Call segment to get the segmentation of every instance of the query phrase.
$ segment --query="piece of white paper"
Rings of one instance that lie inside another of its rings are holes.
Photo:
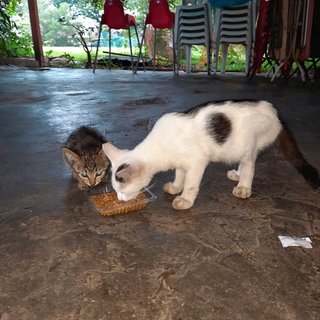
[[[301,237],[283,236],[278,236],[281,242],[283,247],[296,246],[300,246],[306,248],[312,248],[312,242],[310,238],[308,237]]]

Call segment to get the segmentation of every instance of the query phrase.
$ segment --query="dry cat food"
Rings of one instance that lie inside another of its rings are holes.
[[[148,197],[145,193],[141,193],[134,199],[127,201],[120,201],[117,199],[117,195],[115,191],[110,192],[91,196],[91,200],[96,208],[102,216],[110,216],[139,210],[144,209],[148,205],[149,201]]]

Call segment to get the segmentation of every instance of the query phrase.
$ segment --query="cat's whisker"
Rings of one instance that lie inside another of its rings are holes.
[[[154,180],[152,183],[147,186],[143,188],[142,189],[142,190],[146,190],[146,189],[150,190],[151,189],[156,185],[157,181],[158,180]]]

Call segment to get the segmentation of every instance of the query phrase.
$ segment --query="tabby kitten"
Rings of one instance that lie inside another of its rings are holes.
[[[74,178],[78,180],[78,187],[82,190],[95,186],[102,182],[106,176],[110,162],[109,160],[102,150],[102,144],[106,142],[103,136],[94,129],[86,126],[82,126],[71,133],[64,145],[63,150],[64,157],[66,161],[72,169]]]

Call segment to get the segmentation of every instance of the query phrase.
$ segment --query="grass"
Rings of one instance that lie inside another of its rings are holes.
[[[43,47],[44,55],[49,58],[65,56],[66,54],[71,56],[73,57],[75,61],[87,61],[87,56],[82,47],[55,47],[45,46]],[[129,47],[128,49],[124,48],[113,48],[112,46],[111,50],[112,52],[116,52],[129,54],[130,52]],[[101,58],[105,57],[107,54],[102,51],[107,51],[110,49],[106,47],[99,47],[98,57]],[[93,59],[95,57],[96,51],[96,47],[92,47],[91,54]],[[138,49],[136,49],[136,54],[138,54]]]
[[[87,60],[87,56],[82,47],[55,47],[43,46],[44,55],[49,58],[62,57],[72,58],[73,61],[78,61],[84,64]],[[242,46],[230,45],[228,56],[227,55],[226,71],[238,71],[243,72],[245,68],[245,48]],[[192,50],[192,64],[194,70],[203,70],[206,63],[206,59],[205,50],[203,47],[194,47]],[[112,47],[111,51],[115,53],[119,53],[130,54],[129,48],[123,48]],[[108,47],[99,47],[98,58],[105,58],[108,54],[102,51],[108,51]],[[94,59],[96,52],[96,47],[92,47],[91,56],[92,54],[92,60]],[[138,48],[134,48],[134,54],[138,56]],[[218,71],[221,67],[221,59],[219,59],[218,64]],[[185,62],[183,58],[181,60],[181,66],[183,66]]]

